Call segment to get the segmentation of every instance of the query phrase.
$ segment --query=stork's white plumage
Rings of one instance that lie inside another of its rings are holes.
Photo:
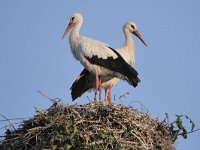
[[[83,22],[83,17],[78,13],[76,13],[71,17],[70,22],[62,38],[64,38],[70,29],[74,26],[74,27],[70,35],[69,40],[72,54],[73,54],[76,59],[80,61],[83,66],[90,72],[95,75],[96,73],[97,72],[102,75],[107,75],[111,74],[112,71],[108,70],[110,69],[103,68],[98,65],[94,63],[91,63],[89,59],[95,58],[93,57],[95,56],[99,57],[98,58],[106,60],[109,57],[113,58],[114,60],[119,57],[117,55],[113,50],[110,49],[108,45],[99,41],[83,36],[82,37],[79,33],[81,26]]]
[[[143,43],[146,47],[147,46],[142,37],[139,33],[137,27],[135,23],[131,21],[129,21],[124,25],[123,30],[125,37],[125,42],[123,47],[117,50],[122,57],[123,57],[126,62],[132,66],[135,64],[135,45],[131,35],[131,33],[135,34]],[[95,81],[93,76],[92,76],[85,68],[76,80],[72,85],[71,89],[72,99],[74,100],[88,90],[95,87],[94,84]],[[120,79],[115,77],[113,78],[106,77],[102,78],[103,83],[102,85],[106,90],[109,89],[109,93],[106,97],[108,96],[108,100],[112,99],[111,98],[111,88],[117,84],[120,80]]]

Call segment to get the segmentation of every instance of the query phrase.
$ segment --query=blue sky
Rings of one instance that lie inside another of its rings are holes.
[[[199,118],[200,112],[200,68],[200,51],[199,47],[200,39],[200,21],[199,17],[200,11],[200,2],[196,0],[189,1],[185,0],[180,1],[176,0],[162,1],[156,0],[152,1],[118,0],[85,1],[71,0],[62,0],[58,1],[48,0],[39,1],[39,0],[30,1],[20,0],[16,1],[6,0],[0,0],[0,66],[1,70],[0,79],[0,114],[4,114],[7,118],[26,117],[30,117],[34,115],[34,107],[44,109],[52,105],[49,101],[36,92],[40,90],[50,97],[56,98],[60,98],[66,103],[72,104],[69,87],[83,68],[78,61],[73,58],[69,47],[68,38],[61,40],[61,37],[69,21],[71,15],[76,12],[80,12],[84,18],[84,22],[81,30],[81,34],[104,42],[115,48],[121,47],[124,42],[124,36],[122,30],[122,26],[126,21],[131,20],[136,23],[140,32],[148,45],[146,48],[135,36],[134,38],[136,45],[136,63],[135,67],[142,82],[137,88],[133,88],[125,82],[121,82],[113,89],[116,99],[115,103],[131,104],[135,107],[141,107],[136,103],[131,103],[131,101],[139,101],[145,105],[152,117],[163,119],[166,112],[174,119],[175,114],[185,114],[191,117],[198,127],[200,127],[200,122]],[[182,150],[195,149],[199,147],[200,132],[197,132],[189,135],[187,140],[183,140],[181,136],[176,144],[178,150]],[[87,93],[73,103],[88,103],[87,95],[92,98],[93,94]],[[119,100],[118,97],[127,92],[131,93],[125,99]]]

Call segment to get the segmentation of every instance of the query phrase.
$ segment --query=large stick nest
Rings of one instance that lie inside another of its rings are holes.
[[[82,105],[66,105],[60,102],[55,102],[49,109],[42,111],[36,111],[37,113],[33,118],[23,121],[17,130],[7,130],[4,139],[0,141],[0,149],[10,150],[15,149],[23,150],[30,149],[34,150],[39,149],[59,149],[82,150],[87,150],[91,149],[100,150],[112,149],[119,150],[123,149],[132,150],[173,150],[175,149],[173,145],[173,136],[168,126],[163,122],[161,122],[156,119],[151,119],[147,113],[121,105],[112,105],[106,106],[99,102],[95,102]]]

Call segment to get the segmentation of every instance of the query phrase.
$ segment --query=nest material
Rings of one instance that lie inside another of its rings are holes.
[[[39,149],[56,149],[85,150],[95,149],[96,150],[105,150],[110,149],[119,150],[123,149],[130,150],[174,150],[173,139],[170,129],[166,124],[155,119],[151,119],[147,113],[121,105],[113,105],[105,106],[104,104],[95,102],[82,105],[65,105],[60,102],[55,102],[50,108],[44,111],[36,111],[37,113],[32,119],[26,120],[22,123],[18,129],[14,131],[7,130],[5,139],[0,141],[0,149],[10,150],[15,149],[23,150],[30,149],[34,150]]]

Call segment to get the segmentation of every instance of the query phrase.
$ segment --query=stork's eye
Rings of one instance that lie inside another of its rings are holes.
[[[72,17],[72,21],[73,21],[75,17]]]
[[[130,26],[134,29],[136,28],[132,25]]]

